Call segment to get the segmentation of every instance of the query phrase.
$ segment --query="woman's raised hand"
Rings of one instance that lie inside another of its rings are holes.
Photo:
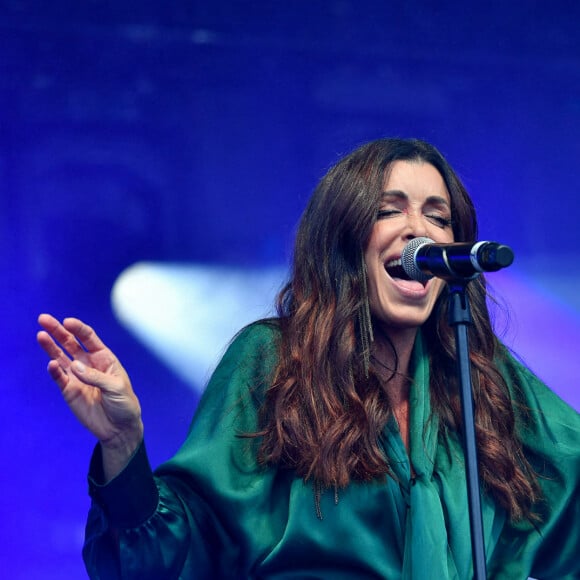
[[[67,318],[61,323],[51,315],[41,314],[37,320],[44,330],[38,331],[37,341],[49,357],[48,372],[59,387],[66,402],[79,421],[97,437],[102,446],[105,475],[108,479],[120,471],[142,440],[143,432],[140,404],[132,388],[128,375],[116,357],[103,343],[92,328],[76,318]]]

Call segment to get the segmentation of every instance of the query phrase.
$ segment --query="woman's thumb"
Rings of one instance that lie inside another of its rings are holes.
[[[102,373],[98,372],[98,371],[87,366],[79,360],[76,360],[71,363],[71,368],[73,372],[83,383],[103,389],[107,389],[106,380]]]
[[[87,370],[86,366],[81,362],[77,360],[76,360],[72,362],[71,367],[75,374],[80,375],[85,375]]]

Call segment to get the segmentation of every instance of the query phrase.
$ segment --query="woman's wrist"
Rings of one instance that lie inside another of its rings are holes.
[[[113,440],[103,441],[100,442],[101,448],[103,467],[104,482],[108,482],[119,474],[126,466],[143,441],[143,426],[141,422],[137,429],[126,432]]]

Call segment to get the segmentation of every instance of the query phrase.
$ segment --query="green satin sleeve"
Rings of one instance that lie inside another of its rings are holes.
[[[535,531],[525,524],[506,526],[497,540],[493,559],[498,571],[494,578],[507,580],[516,577],[518,570],[529,566],[529,575],[535,578],[550,580],[570,580],[580,578],[580,415],[562,400],[524,366],[508,355],[502,365],[502,371],[511,388],[518,418],[520,435],[524,443],[524,452],[538,476],[544,497],[539,509],[542,520]]]
[[[271,544],[272,529],[252,528],[251,517],[242,514],[252,510],[275,513],[276,507],[264,498],[265,490],[278,476],[274,473],[265,473],[255,464],[254,439],[239,438],[240,433],[256,431],[257,411],[265,382],[271,371],[275,354],[276,328],[267,324],[256,324],[245,329],[232,343],[214,373],[198,406],[188,437],[175,457],[152,474],[143,445],[122,473],[106,486],[99,485],[98,448],[92,461],[89,482],[92,504],[87,523],[83,554],[89,577],[103,579],[235,578],[245,576],[237,570],[249,569],[248,558],[255,558],[260,545],[255,539],[261,535],[267,544]],[[252,530],[252,550],[242,536],[248,536],[248,528]]]

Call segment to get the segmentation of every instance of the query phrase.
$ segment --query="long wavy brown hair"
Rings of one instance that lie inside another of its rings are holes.
[[[457,175],[438,151],[428,143],[419,140],[381,139],[358,148],[331,168],[316,188],[298,226],[291,278],[279,294],[277,304],[281,331],[278,363],[261,411],[259,461],[266,465],[275,464],[294,469],[299,476],[323,486],[345,487],[353,480],[368,481],[384,478],[392,472],[380,445],[380,436],[392,411],[374,366],[365,359],[364,314],[367,302],[362,256],[375,222],[386,175],[395,160],[421,161],[432,164],[442,175],[450,195],[455,241],[476,241],[477,231],[476,215],[472,201]],[[516,430],[516,416],[508,388],[494,361],[502,349],[492,329],[483,275],[468,284],[473,323],[469,330],[479,468],[483,486],[514,520],[534,518],[533,507],[540,494],[537,480],[524,455]],[[447,323],[447,289],[444,290],[422,330],[429,346],[432,413],[438,416],[441,442],[457,436],[462,426],[460,399],[455,373],[454,333]]]

